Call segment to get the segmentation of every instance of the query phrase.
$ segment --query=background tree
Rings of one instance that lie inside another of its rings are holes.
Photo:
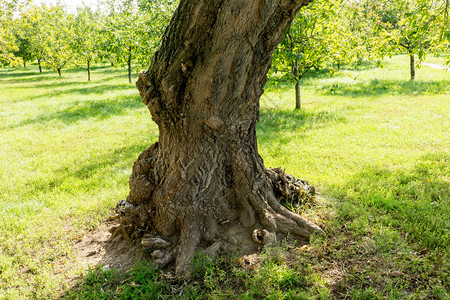
[[[408,53],[410,60],[410,76],[411,80],[415,80],[415,56],[417,55],[419,59],[419,63],[425,59],[427,49],[431,47],[433,36],[433,30],[436,25],[438,11],[435,10],[435,2],[431,0],[425,1],[406,0],[384,1],[376,1],[368,0],[363,3],[366,15],[374,19],[374,24],[376,24],[378,33],[385,39],[390,42],[390,49],[394,51],[399,48],[404,50]]]
[[[139,11],[138,1],[126,0],[124,1],[114,2],[110,3],[110,12],[107,18],[107,23],[104,33],[106,34],[104,43],[106,51],[111,53],[117,63],[126,65],[128,70],[128,75],[129,83],[132,83],[132,63],[142,64],[144,61],[149,62],[149,58],[153,52],[151,45],[152,38],[151,33],[147,26],[146,19],[147,15],[144,11]]]
[[[438,24],[435,28],[437,33],[434,37],[431,49],[434,54],[439,56],[440,55],[446,57],[445,65],[448,69],[450,66],[450,13],[450,0],[440,0],[442,1],[437,1],[435,9],[438,13],[437,14],[437,19],[436,23]]]
[[[322,69],[331,59],[340,64],[350,60],[351,52],[343,50],[349,40],[349,32],[348,21],[343,17],[341,8],[343,4],[341,0],[319,0],[302,9],[296,16],[291,25],[285,34],[282,41],[275,51],[273,58],[273,65],[272,69],[274,72],[283,71],[291,75],[295,85],[295,97],[296,109],[301,109],[301,102],[300,83],[302,78],[312,69]]]
[[[146,37],[150,39],[149,40],[152,49],[156,50],[162,36],[169,23],[172,16],[179,3],[179,0],[166,1],[168,0],[139,0],[138,5],[140,10],[146,13],[146,23],[149,35]]]
[[[22,60],[23,66],[26,67],[26,62],[33,60],[34,56],[33,54],[31,41],[29,36],[27,35],[28,31],[24,28],[28,24],[23,24],[22,19],[19,18],[14,20],[14,35],[17,47],[17,50],[13,52],[16,57],[20,57]]]
[[[73,19],[73,15],[67,14],[62,6],[49,6],[51,7],[42,6],[42,18],[39,29],[42,33],[38,36],[43,39],[41,41],[44,54],[44,64],[48,67],[58,72],[59,76],[61,76],[61,71],[67,64],[73,55],[70,40],[73,35],[70,25]]]
[[[349,22],[349,40],[351,41],[343,45],[342,50],[352,52],[348,57],[351,57],[353,62],[359,65],[365,60],[372,61],[381,61],[384,57],[392,54],[391,48],[389,44],[389,40],[379,34],[377,29],[379,20],[377,18],[373,18],[373,13],[366,10],[365,2],[360,1],[345,2],[345,8],[344,12]]]
[[[321,231],[319,227],[285,208],[279,201],[286,198],[297,199],[308,193],[310,187],[306,183],[284,173],[281,169],[267,170],[257,150],[256,123],[259,117],[259,100],[264,90],[272,54],[298,9],[308,2],[301,0],[278,1],[240,0],[230,1],[182,0],[167,29],[147,71],[140,74],[137,86],[159,129],[159,141],[143,152],[133,166],[129,196],[118,204],[120,226],[115,232],[139,243],[151,252],[156,264],[162,266],[175,260],[176,272],[180,277],[189,274],[189,265],[196,250],[204,249],[211,256],[221,250],[248,253],[287,237],[298,240],[307,239],[314,232]]]
[[[99,14],[88,7],[85,7],[78,9],[77,13],[73,20],[71,32],[73,33],[70,39],[70,45],[71,49],[74,54],[75,62],[78,65],[85,64],[85,69],[88,74],[88,81],[91,81],[91,64],[99,55],[101,45],[100,28],[98,21],[100,18]]]
[[[14,52],[19,50],[14,34],[13,21],[13,16],[14,12],[18,10],[20,6],[19,1],[0,0],[0,64],[16,66],[20,63],[20,60],[15,57]]]
[[[47,42],[45,39],[47,33],[42,31],[43,25],[45,22],[45,15],[48,7],[41,7],[34,5],[30,5],[21,13],[20,18],[20,34],[29,41],[31,54],[33,59],[37,61],[40,73],[42,73],[42,63],[45,57]]]

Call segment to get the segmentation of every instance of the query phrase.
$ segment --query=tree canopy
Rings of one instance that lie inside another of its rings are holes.
[[[365,60],[377,61],[384,57],[403,52],[410,56],[411,77],[415,77],[415,66],[425,59],[426,55],[431,53],[443,55],[450,53],[449,0],[427,0],[423,1],[409,0],[380,1],[368,0],[357,1],[335,0],[317,0],[300,10],[284,36],[282,42],[275,52],[272,67],[274,73],[285,72],[298,90],[297,106],[300,107],[300,80],[309,70],[327,68],[333,71],[347,64],[357,64]],[[150,59],[157,48],[161,37],[179,1],[108,0],[99,2],[97,8],[81,7],[75,12],[70,12],[60,4],[49,6],[37,6],[25,0],[0,0],[0,64],[13,66],[36,61],[40,69],[44,66],[59,72],[66,66],[78,66],[87,70],[89,80],[91,64],[108,59],[114,65],[127,67],[130,83],[132,72],[142,68],[150,63]]]

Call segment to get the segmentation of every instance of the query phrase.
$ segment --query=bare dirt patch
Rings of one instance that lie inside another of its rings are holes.
[[[120,272],[124,272],[132,268],[137,260],[142,257],[142,254],[128,242],[118,237],[113,238],[110,230],[118,224],[114,221],[107,221],[102,224],[96,229],[84,235],[73,247],[75,253],[78,261],[82,268],[85,269],[92,267],[96,268],[100,266],[106,269],[113,268]]]

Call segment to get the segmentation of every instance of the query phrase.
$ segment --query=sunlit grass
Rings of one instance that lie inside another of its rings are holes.
[[[119,298],[155,295],[151,285],[160,286],[160,296],[170,296],[170,284],[180,288],[177,297],[234,297],[251,299],[257,297],[289,298],[338,297],[349,295],[355,298],[385,297],[404,298],[408,295],[437,298],[450,288],[448,251],[450,242],[449,157],[450,73],[422,66],[414,82],[410,82],[407,56],[399,56],[388,60],[381,69],[368,64],[353,68],[344,68],[332,76],[327,70],[312,74],[302,80],[303,111],[294,111],[294,90],[289,84],[281,84],[280,89],[265,94],[261,101],[261,121],[257,127],[260,153],[268,167],[282,167],[288,172],[317,186],[323,200],[301,209],[303,214],[321,223],[327,233],[326,237],[313,239],[311,248],[301,252],[299,260],[293,265],[266,255],[259,271],[244,270],[232,261],[225,264],[205,263],[203,275],[188,284],[162,281],[157,272],[141,266],[126,275],[90,270],[81,290],[65,291],[68,298],[98,298],[115,295]],[[73,242],[85,231],[97,227],[117,201],[126,198],[131,167],[138,154],[157,139],[157,129],[133,85],[128,85],[125,72],[99,66],[92,74],[93,82],[87,82],[85,73],[78,70],[64,72],[62,79],[53,73],[39,74],[35,69],[0,71],[0,299],[53,298],[66,289],[66,278],[81,273],[74,264]],[[144,287],[141,292],[132,282]]]
[[[333,217],[325,220],[324,225],[330,237],[316,248],[326,252],[328,264],[353,260],[355,265],[363,268],[365,255],[358,255],[361,247],[352,245],[370,241],[374,246],[373,257],[381,256],[379,265],[372,271],[376,277],[389,270],[410,270],[415,263],[414,272],[420,273],[425,283],[431,276],[436,284],[428,287],[416,283],[406,275],[396,279],[387,277],[382,281],[367,285],[368,277],[347,274],[347,287],[354,290],[354,297],[388,297],[391,292],[399,293],[396,297],[403,298],[409,293],[429,297],[442,297],[442,290],[450,289],[448,270],[450,266],[448,251],[450,247],[450,142],[449,138],[450,126],[450,73],[425,67],[417,71],[417,79],[413,82],[409,81],[404,55],[385,62],[385,68],[342,69],[335,77],[312,76],[303,81],[303,111],[293,113],[294,101],[294,90],[290,87],[265,95],[262,101],[262,115],[259,127],[259,146],[266,164],[273,167],[282,166],[289,172],[314,184],[325,197],[331,197],[334,208]],[[317,206],[310,210],[303,210],[304,214],[317,217]],[[426,258],[414,256],[421,251],[429,254]],[[340,255],[334,258],[330,258],[330,250]],[[410,253],[400,260],[397,253]],[[403,289],[388,286],[403,284]],[[348,273],[350,266],[341,270]]]
[[[124,199],[127,193],[127,181],[131,171],[131,166],[136,156],[156,138],[157,129],[148,116],[148,112],[138,96],[133,85],[127,84],[124,76],[105,68],[98,68],[93,75],[93,81],[88,83],[83,72],[68,72],[61,78],[51,73],[40,74],[28,71],[21,77],[21,72],[4,72],[1,79],[0,100],[2,104],[0,110],[0,176],[0,216],[0,267],[2,279],[0,287],[0,297],[15,298],[34,295],[40,299],[57,292],[65,277],[57,270],[66,269],[64,265],[70,262],[71,251],[70,247],[76,236],[86,229],[95,227],[117,200]]]

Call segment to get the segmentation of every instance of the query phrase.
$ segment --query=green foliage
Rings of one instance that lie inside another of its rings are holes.
[[[31,55],[36,58],[39,62],[42,61],[44,65],[60,73],[62,69],[68,64],[73,55],[73,49],[70,43],[73,34],[71,26],[73,22],[73,15],[68,14],[62,6],[45,6],[39,7],[35,6],[31,6],[21,14],[20,25],[21,36],[29,42]]]
[[[28,42],[30,46],[31,57],[39,61],[39,63],[45,59],[46,51],[46,43],[43,39],[42,27],[45,22],[45,7],[30,6],[22,12],[18,21],[18,29],[20,37]]]
[[[19,37],[17,30],[14,25],[15,25],[14,14],[18,11],[30,1],[26,0],[22,1],[20,0],[0,0],[0,65],[7,65],[16,66],[20,63],[20,59],[19,59],[14,55],[20,50],[19,46],[24,41],[20,41],[15,40]]]
[[[131,1],[115,2],[115,10],[109,13],[106,19],[106,27],[104,28],[104,32],[108,46],[107,51],[115,54],[116,60],[119,63],[131,63],[133,56],[142,58],[150,54],[147,52],[148,46],[147,41],[147,29],[145,25],[145,15],[137,11],[138,9],[135,2]]]
[[[128,0],[122,1],[109,1],[110,10],[105,18],[105,26],[102,33],[102,41],[104,56],[117,63],[128,66],[130,77],[132,61],[136,64],[137,68],[147,67],[150,63],[151,58],[158,45],[164,30],[168,23],[177,3],[176,1],[157,1],[143,2]]]
[[[152,1],[122,0],[112,0],[99,3],[99,10],[94,10],[86,6],[78,9],[77,13],[69,13],[63,5],[44,6],[27,5],[19,12],[14,4],[8,13],[2,14],[0,21],[2,25],[0,32],[0,63],[16,66],[22,61],[37,60],[39,64],[60,72],[62,68],[72,65],[80,66],[86,69],[90,80],[90,67],[94,62],[105,59],[110,60],[112,64],[127,65],[129,70],[129,79],[131,83],[132,64],[137,68],[142,68],[148,66],[165,28],[178,3],[177,1]],[[13,11],[19,17],[13,22]]]
[[[91,8],[85,7],[79,9],[71,25],[71,29],[72,35],[69,41],[69,43],[75,57],[73,59],[76,64],[85,66],[89,74],[88,80],[90,80],[90,65],[99,55],[101,50],[100,43],[101,38],[100,31],[101,26],[100,23],[100,16],[98,12],[94,12]]]
[[[364,59],[376,60],[382,56],[375,46],[382,42],[374,32],[373,27],[365,16],[363,16],[357,3],[339,0],[318,0],[301,9],[284,36],[282,41],[274,52],[271,71],[272,75],[276,74],[280,71],[287,74],[277,79],[291,81],[296,84],[296,108],[300,108],[300,81],[311,69],[316,71],[327,68],[329,74],[334,74],[342,65],[356,63],[361,64]]]
[[[418,66],[425,59],[428,52],[448,51],[448,41],[444,38],[448,28],[448,17],[445,12],[448,7],[448,1],[436,1],[432,0],[422,1],[409,0],[381,1],[366,0],[359,3],[361,10],[368,18],[374,26],[376,33],[386,42],[380,44],[382,51],[388,54],[400,51],[405,51],[412,57],[417,56],[419,59]],[[411,79],[414,79],[413,69],[411,69]]]
[[[323,0],[311,2],[311,4],[303,8],[296,16],[280,44],[273,55],[272,70],[275,74],[279,71],[290,73],[295,81],[299,80],[308,72],[312,69],[322,69],[331,58],[341,62],[347,62],[346,49],[341,44],[345,37],[347,27],[342,21],[339,8],[343,1],[335,0]],[[298,63],[298,75],[294,74],[293,70]]]
[[[19,5],[18,1],[0,0],[0,65],[9,65],[16,66],[20,61],[15,57],[13,52],[18,51],[18,47],[15,38],[13,28],[13,13],[15,12]]]

